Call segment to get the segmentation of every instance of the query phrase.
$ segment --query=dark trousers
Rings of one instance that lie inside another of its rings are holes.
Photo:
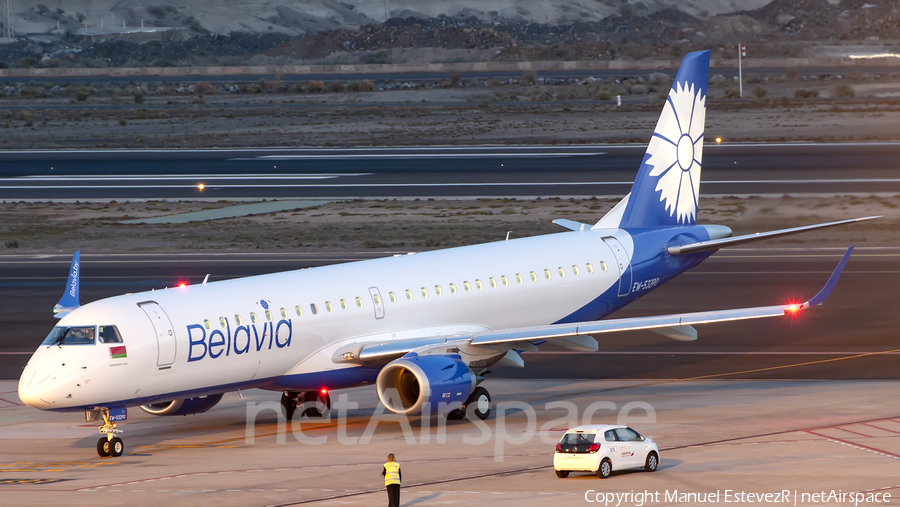
[[[388,507],[400,507],[400,484],[392,484],[386,486],[389,502]]]

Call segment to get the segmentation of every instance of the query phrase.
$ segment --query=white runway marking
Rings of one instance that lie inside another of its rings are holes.
[[[315,159],[353,159],[398,158],[434,158],[438,157],[447,158],[510,158],[533,157],[561,157],[592,156],[605,155],[601,152],[560,152],[526,153],[499,153],[432,153],[386,154],[370,153],[348,154],[308,154],[286,155],[268,155],[246,158],[232,158],[227,160],[234,161],[274,160]]]

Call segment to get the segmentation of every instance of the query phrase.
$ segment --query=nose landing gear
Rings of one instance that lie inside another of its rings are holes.
[[[118,429],[116,423],[109,421],[109,411],[106,407],[99,410],[104,422],[99,428],[99,433],[105,433],[106,436],[99,439],[97,443],[97,451],[99,456],[104,457],[116,457],[121,456],[124,452],[124,441],[116,435],[123,431]]]

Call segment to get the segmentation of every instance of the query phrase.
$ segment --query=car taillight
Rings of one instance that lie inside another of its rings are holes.
[[[562,451],[562,444],[560,443],[558,443],[556,447],[556,452],[561,453]]]
[[[591,453],[593,453],[598,452],[601,446],[599,443],[593,443],[595,444],[591,444],[588,450]]]

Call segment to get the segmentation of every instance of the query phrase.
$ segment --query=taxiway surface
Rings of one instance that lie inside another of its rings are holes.
[[[466,420],[448,422],[442,430],[436,419],[410,418],[408,432],[400,422],[381,419],[373,387],[331,393],[346,396],[344,409],[335,409],[333,421],[301,419],[289,426],[278,422],[276,393],[255,390],[229,394],[209,412],[187,417],[154,417],[134,409],[123,426],[127,454],[118,458],[96,458],[97,429],[76,414],[51,414],[21,406],[15,396],[15,382],[0,382],[0,497],[3,505],[132,505],[136,504],[273,506],[302,505],[374,505],[385,501],[380,467],[387,453],[395,453],[403,474],[402,505],[507,505],[514,506],[583,505],[597,493],[651,492],[657,501],[623,501],[620,506],[692,505],[697,502],[665,501],[666,493],[789,493],[781,504],[809,505],[802,495],[833,491],[892,494],[894,503],[900,491],[900,409],[896,405],[900,387],[896,382],[856,381],[727,380],[703,381],[549,381],[493,380],[484,383],[491,391],[496,408],[481,427]],[[598,423],[626,423],[659,443],[661,462],[657,472],[617,471],[607,481],[581,472],[559,480],[551,469],[555,443],[566,429],[586,420]]]

